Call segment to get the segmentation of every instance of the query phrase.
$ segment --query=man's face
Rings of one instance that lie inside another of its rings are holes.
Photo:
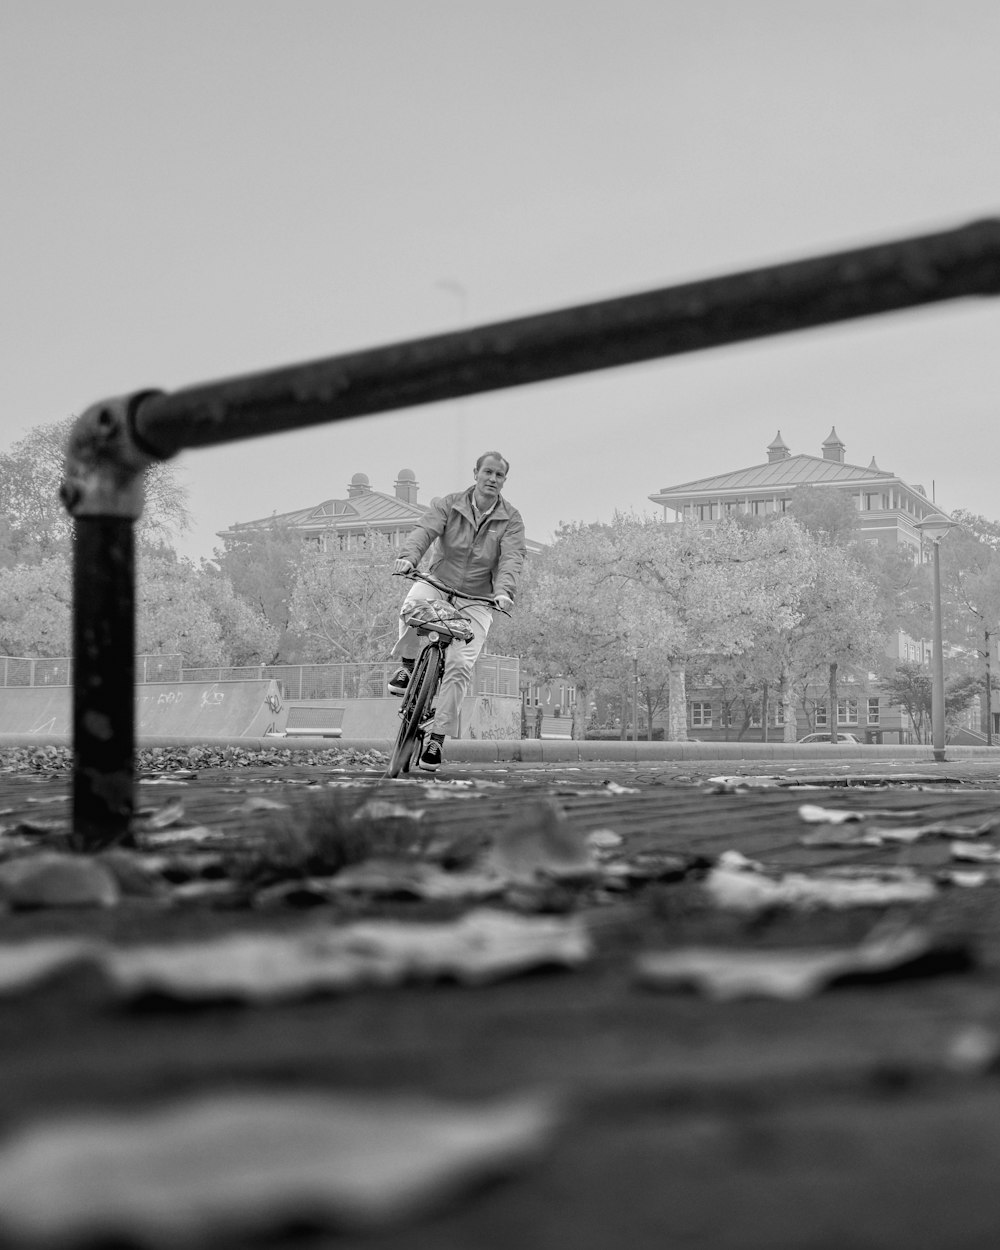
[[[486,457],[475,474],[475,485],[476,491],[480,496],[495,499],[502,489],[506,478],[506,472],[503,461],[495,457]]]

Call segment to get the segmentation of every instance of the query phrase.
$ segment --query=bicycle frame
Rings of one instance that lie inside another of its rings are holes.
[[[433,701],[436,697],[444,671],[448,647],[461,636],[447,627],[447,621],[429,619],[406,621],[425,641],[413,668],[400,709],[401,723],[386,775],[393,778],[409,771],[411,763],[422,753],[426,729],[434,713]],[[455,617],[466,620],[455,600],[495,605],[491,599],[467,595],[448,587],[429,574],[411,573],[408,580],[425,582],[442,593],[444,599],[455,611]],[[473,635],[470,627],[468,638]],[[432,604],[442,601],[430,600]]]

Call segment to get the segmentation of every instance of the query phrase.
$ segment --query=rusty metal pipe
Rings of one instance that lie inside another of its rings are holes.
[[[990,219],[949,231],[827,255],[301,364],[150,396],[136,410],[134,432],[141,447],[164,459],[180,450],[295,429],[653,359],[968,296],[1000,293],[1000,220]]]

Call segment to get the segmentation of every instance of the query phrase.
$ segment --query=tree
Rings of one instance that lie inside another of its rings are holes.
[[[784,516],[753,528],[726,520],[715,526],[671,525],[655,520],[618,517],[615,523],[615,567],[610,576],[617,582],[630,637],[643,640],[667,665],[670,680],[667,738],[674,741],[687,738],[685,666],[696,657],[708,655],[733,656],[749,651],[763,632],[791,626],[797,618],[796,597],[810,567],[809,543],[802,528]]]
[[[580,523],[561,526],[552,545],[528,562],[523,575],[514,616],[504,629],[505,644],[519,654],[542,681],[562,676],[574,682],[578,691],[572,730],[574,738],[584,737],[589,699],[602,682],[620,676],[626,633],[619,615],[615,587],[606,574],[614,551],[607,528]]]
[[[70,652],[71,604],[71,580],[68,560],[65,555],[52,555],[35,564],[0,568],[0,650],[3,654],[18,656],[67,656]]]
[[[225,536],[224,547],[213,552],[214,567],[230,581],[238,598],[263,615],[276,632],[273,653],[268,659],[268,663],[289,662],[300,658],[301,640],[290,627],[292,596],[300,564],[309,551],[301,537],[287,527],[274,522],[263,528]]]
[[[758,640],[755,650],[766,656],[765,668],[779,691],[782,704],[785,741],[795,742],[797,735],[797,705],[809,683],[825,672],[827,678],[831,733],[836,733],[837,675],[841,665],[852,671],[872,669],[885,647],[885,619],[871,580],[852,560],[846,549],[812,539],[812,571],[798,586],[796,619],[782,627],[768,629]]]
[[[906,713],[918,742],[928,741],[932,719],[933,680],[930,668],[917,662],[899,662],[883,684],[883,689],[890,703],[900,705]],[[957,674],[945,682],[945,723],[953,727],[962,712],[966,710],[976,696],[978,682],[972,674]]]
[[[277,649],[278,632],[262,612],[237,596],[229,579],[203,564],[198,573],[201,594],[218,625],[229,663],[232,667],[273,663]]]
[[[369,531],[360,545],[347,551],[325,552],[314,550],[304,553],[298,565],[289,606],[289,628],[302,637],[301,655],[305,661],[322,662],[336,661],[365,662],[385,659],[398,638],[398,613],[404,587],[392,580],[391,571],[397,554],[380,532]]]
[[[824,543],[844,545],[854,540],[859,532],[858,512],[851,497],[837,487],[807,484],[795,488],[792,494],[789,512],[793,519]]]
[[[0,453],[0,511],[9,522],[9,547],[18,562],[37,562],[59,551],[68,550],[74,523],[60,501],[59,489],[63,479],[66,443],[75,418],[69,417],[56,422],[36,427],[4,453]],[[148,468],[145,475],[145,508],[136,529],[140,541],[162,542],[186,530],[189,524],[184,492],[173,466],[159,461]]]
[[[967,514],[955,514],[969,517],[970,524],[957,529],[948,535],[940,555],[943,613],[947,618],[946,631],[951,641],[972,651],[981,661],[984,716],[987,742],[992,743],[992,700],[993,678],[991,667],[992,651],[1000,624],[1000,526],[995,526],[999,534],[991,536],[988,523],[982,517],[971,517]]]

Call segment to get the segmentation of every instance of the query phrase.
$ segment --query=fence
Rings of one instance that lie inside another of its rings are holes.
[[[318,425],[685,353],[967,296],[1000,294],[1000,220],[984,220],[950,231],[796,261],[199,385],[169,393],[150,389],[92,404],[74,424],[68,442],[61,496],[75,523],[74,560],[73,841],[80,849],[94,850],[128,836],[134,804],[135,525],[143,507],[143,474],[150,465],[185,450]]]
[[[397,666],[394,662],[240,666],[236,667],[185,667],[181,654],[146,653],[135,657],[135,680],[144,683],[204,682],[272,679],[278,682],[285,699],[345,699],[390,697],[387,690],[388,677]],[[70,658],[1,657],[0,685],[7,687],[73,685],[73,664]],[[519,692],[519,661],[517,657],[483,655],[477,660],[472,689],[474,694],[518,696]]]

